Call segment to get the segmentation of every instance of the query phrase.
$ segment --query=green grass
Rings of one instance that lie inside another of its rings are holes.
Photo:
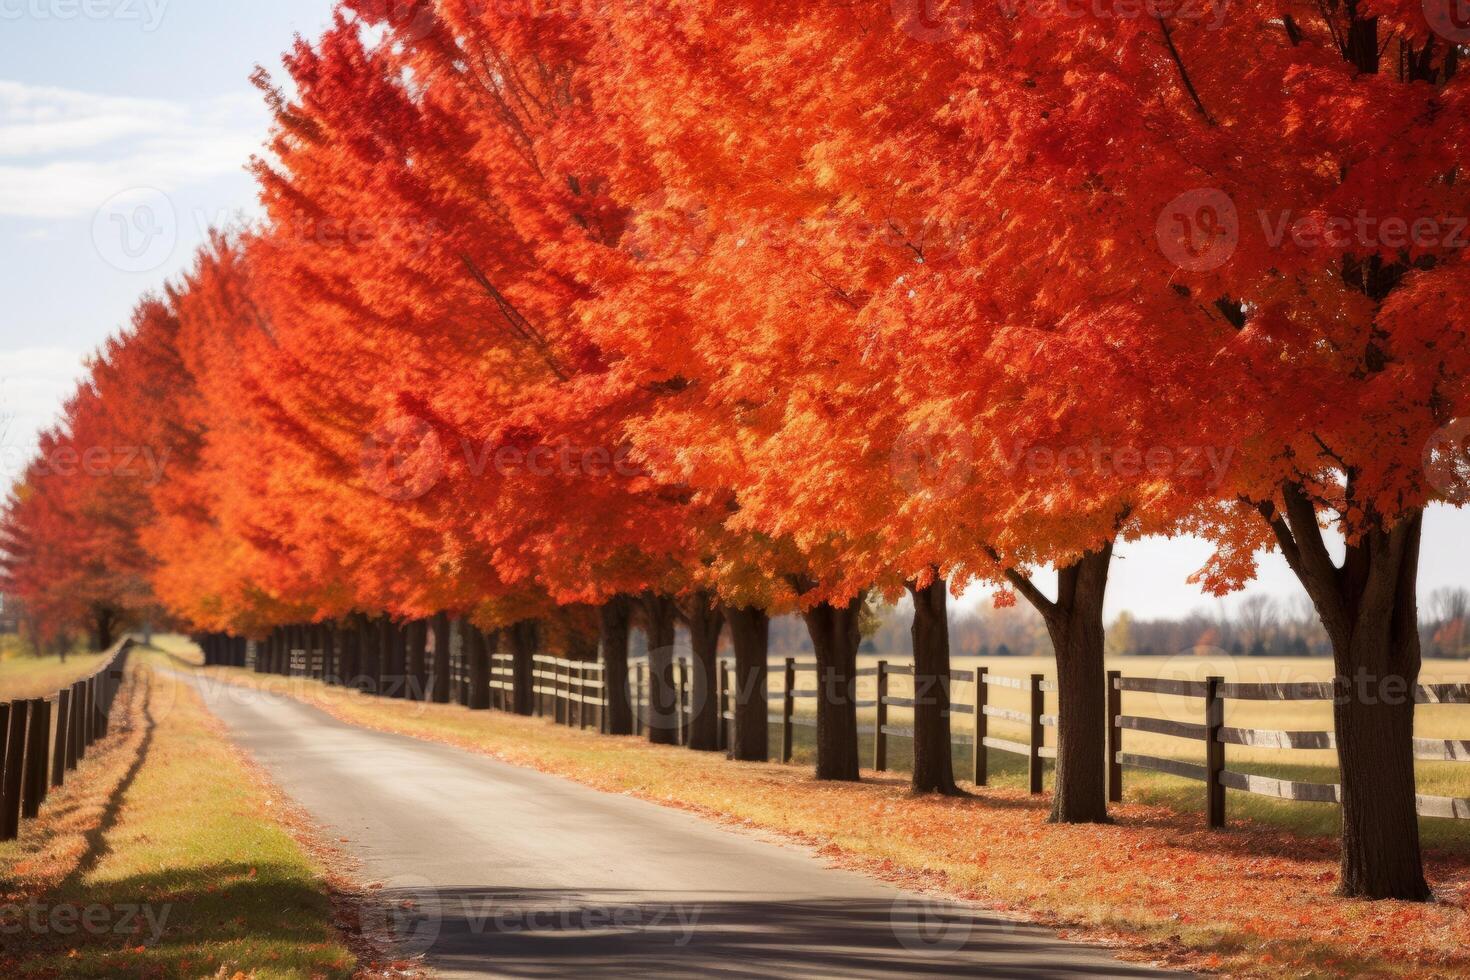
[[[18,843],[0,846],[0,886],[22,909],[37,901],[46,927],[38,931],[25,922],[18,934],[0,934],[0,976],[152,977],[247,976],[257,978],[349,977],[356,963],[332,927],[332,910],[321,870],[278,821],[279,800],[228,743],[191,688],[135,662],[131,729],[119,734],[78,773]],[[90,909],[107,925],[99,933],[65,932],[55,927],[51,910]],[[153,916],[121,921],[131,908],[140,908]],[[116,931],[118,925],[139,927],[136,933]]]
[[[37,656],[14,635],[0,636],[0,701],[46,697],[75,681],[89,675],[98,669],[107,655],[88,652],[77,652],[70,655],[63,661],[59,656]]]

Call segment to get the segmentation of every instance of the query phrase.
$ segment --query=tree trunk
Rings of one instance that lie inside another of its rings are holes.
[[[367,693],[377,695],[382,693],[382,653],[379,643],[379,635],[376,622],[365,616],[359,621],[359,642],[361,669],[364,679],[362,689]]]
[[[351,626],[351,616],[338,630],[338,647],[341,659],[341,676],[343,685],[353,689],[360,689],[361,683],[360,660],[357,642],[357,631]]]
[[[1413,738],[1416,691],[1422,659],[1418,629],[1417,582],[1423,511],[1414,511],[1393,528],[1372,527],[1346,546],[1342,567],[1335,565],[1321,535],[1315,506],[1299,485],[1288,483],[1282,487],[1285,514],[1269,503],[1257,505],[1281,544],[1283,554],[1311,597],[1332,644],[1338,689],[1334,704],[1334,728],[1338,748],[1342,801],[1341,893],[1349,897],[1427,901],[1433,896],[1424,878],[1418,826]]]
[[[434,703],[443,704],[449,703],[451,696],[450,624],[447,613],[439,612],[433,617],[431,623],[434,651],[431,699]]]
[[[322,674],[323,682],[327,684],[340,684],[340,669],[337,658],[335,641],[338,635],[338,631],[333,623],[325,623],[318,627],[322,653]]]
[[[115,641],[116,617],[112,610],[107,608],[97,608],[94,613],[94,640],[95,648],[98,652],[109,650]]]
[[[855,681],[857,651],[861,641],[860,618],[865,596],[859,595],[840,607],[824,602],[804,611],[803,616],[815,648],[817,668],[817,751],[816,778],[820,780],[858,781],[859,771]]]
[[[402,668],[400,664],[395,660],[393,638],[394,629],[391,618],[384,613],[371,623],[371,630],[374,636],[374,645],[378,654],[379,668],[376,674],[379,680],[377,693],[382,696],[392,698],[401,697]]]
[[[1108,823],[1106,747],[1107,743],[1106,688],[1103,607],[1113,547],[1111,541],[1098,552],[1088,552],[1076,563],[1059,570],[1059,597],[1046,619],[1057,662],[1058,737],[1052,823]]]
[[[523,620],[513,625],[507,630],[513,661],[513,713],[525,716],[532,715],[534,708],[534,659],[539,650],[540,640],[539,624],[534,620]]]
[[[1336,672],[1349,683],[1348,696],[1336,699],[1334,714],[1343,792],[1342,891],[1346,896],[1427,901],[1433,896],[1423,875],[1418,822],[1413,738],[1417,688],[1423,659],[1418,631],[1417,582],[1423,513],[1418,513],[1390,532],[1374,531],[1349,551],[1344,586],[1357,588],[1358,596],[1345,597],[1356,618],[1350,641],[1340,647],[1334,642]]]
[[[1114,543],[1110,540],[1098,551],[1085,553],[1076,563],[1058,569],[1058,595],[1055,601],[1046,597],[1024,574],[1007,569],[1006,577],[1041,614],[1051,639],[1058,670],[1058,739],[1052,821],[1060,823],[1107,823],[1107,699],[1104,648],[1103,605]]]
[[[744,761],[767,761],[769,757],[769,718],[768,687],[769,617],[765,610],[753,607],[726,608],[725,617],[729,625],[735,657],[734,683],[735,687],[735,713],[733,758]]]
[[[405,626],[395,623],[385,617],[384,624],[385,630],[384,639],[385,649],[390,650],[388,671],[391,696],[397,699],[406,699],[410,697],[410,680],[408,674],[408,663]]]
[[[911,787],[918,793],[935,792],[946,795],[960,795],[953,772],[950,720],[950,644],[947,614],[948,585],[936,574],[932,582],[921,589],[915,582],[908,585],[915,609],[911,632],[914,661],[914,758]]]
[[[689,598],[687,620],[691,638],[692,664],[690,728],[688,748],[698,751],[718,751],[723,711],[719,699],[718,670],[718,645],[724,621],[715,593],[699,589]]]
[[[498,633],[486,633],[466,620],[469,661],[468,665],[469,687],[468,707],[472,710],[486,710],[490,708],[490,678],[491,658],[498,644]]]
[[[419,619],[410,622],[406,627],[407,655],[407,669],[409,677],[409,696],[413,701],[423,702],[428,700],[428,673],[427,650],[428,624],[426,620]]]
[[[662,595],[648,593],[641,597],[645,633],[647,637],[649,690],[647,723],[650,742],[657,744],[678,744],[678,694],[674,677],[674,651],[676,636],[676,607],[672,599]]]
[[[629,694],[628,658],[632,612],[632,598],[620,595],[607,600],[600,608],[600,644],[604,672],[608,733],[614,735],[628,735],[633,733],[633,720]]]

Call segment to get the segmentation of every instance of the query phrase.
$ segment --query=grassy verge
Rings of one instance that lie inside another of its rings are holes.
[[[76,653],[68,656],[64,661],[58,656],[36,656],[22,648],[18,638],[11,636],[0,637],[0,700],[10,700],[47,697],[63,687],[96,671],[106,658],[106,654],[90,653]]]
[[[1346,975],[1460,977],[1470,973],[1470,857],[1442,851],[1431,854],[1430,873],[1441,900],[1433,905],[1355,902],[1333,897],[1337,848],[1330,838],[1297,835],[1250,821],[1238,821],[1225,833],[1208,832],[1197,815],[1138,801],[1118,807],[1116,826],[1068,827],[1046,824],[1047,802],[1003,783],[962,799],[914,798],[901,777],[868,775],[864,784],[817,784],[804,766],[735,764],[719,756],[651,746],[637,739],[600,737],[533,719],[371,698],[301,679],[266,678],[238,669],[210,672],[219,681],[268,687],[314,704],[355,724],[449,743],[577,780],[605,791],[627,793],[741,825],[770,829],[815,846],[835,861],[917,887],[930,887],[1055,926],[1068,935],[1115,945],[1128,956],[1239,976],[1325,977]]]
[[[321,869],[281,825],[279,799],[227,741],[192,689],[135,661],[117,711],[115,728],[15,843],[0,845],[0,976],[329,978],[351,976],[357,961],[332,928],[333,912]]]

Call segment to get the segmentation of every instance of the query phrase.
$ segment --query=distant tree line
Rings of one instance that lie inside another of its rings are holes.
[[[1331,644],[1307,596],[1285,599],[1258,593],[1216,610],[1200,608],[1178,617],[1139,619],[1125,611],[1109,626],[1107,644],[1110,656],[1170,656],[1190,652],[1269,657],[1331,657]],[[954,610],[950,618],[952,650],[956,656],[1050,656],[1051,648],[1043,619],[1030,607],[982,608]],[[1441,587],[1430,594],[1421,609],[1421,641],[1425,657],[1470,660],[1470,587]],[[902,661],[910,656],[909,615],[893,606],[874,607],[859,652]],[[771,649],[776,652],[806,653],[812,650],[811,638],[799,616],[774,618],[771,627]]]

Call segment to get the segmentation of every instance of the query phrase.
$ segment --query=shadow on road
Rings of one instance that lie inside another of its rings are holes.
[[[1031,927],[983,915],[958,904],[915,898],[896,901],[841,899],[741,900],[736,892],[727,900],[687,903],[652,891],[574,891],[555,889],[445,889],[394,887],[382,891],[386,930],[395,936],[404,955],[428,954],[436,969],[448,974],[530,977],[577,976],[925,976],[953,974],[1035,978],[1160,976],[1155,970],[1102,959]]]

